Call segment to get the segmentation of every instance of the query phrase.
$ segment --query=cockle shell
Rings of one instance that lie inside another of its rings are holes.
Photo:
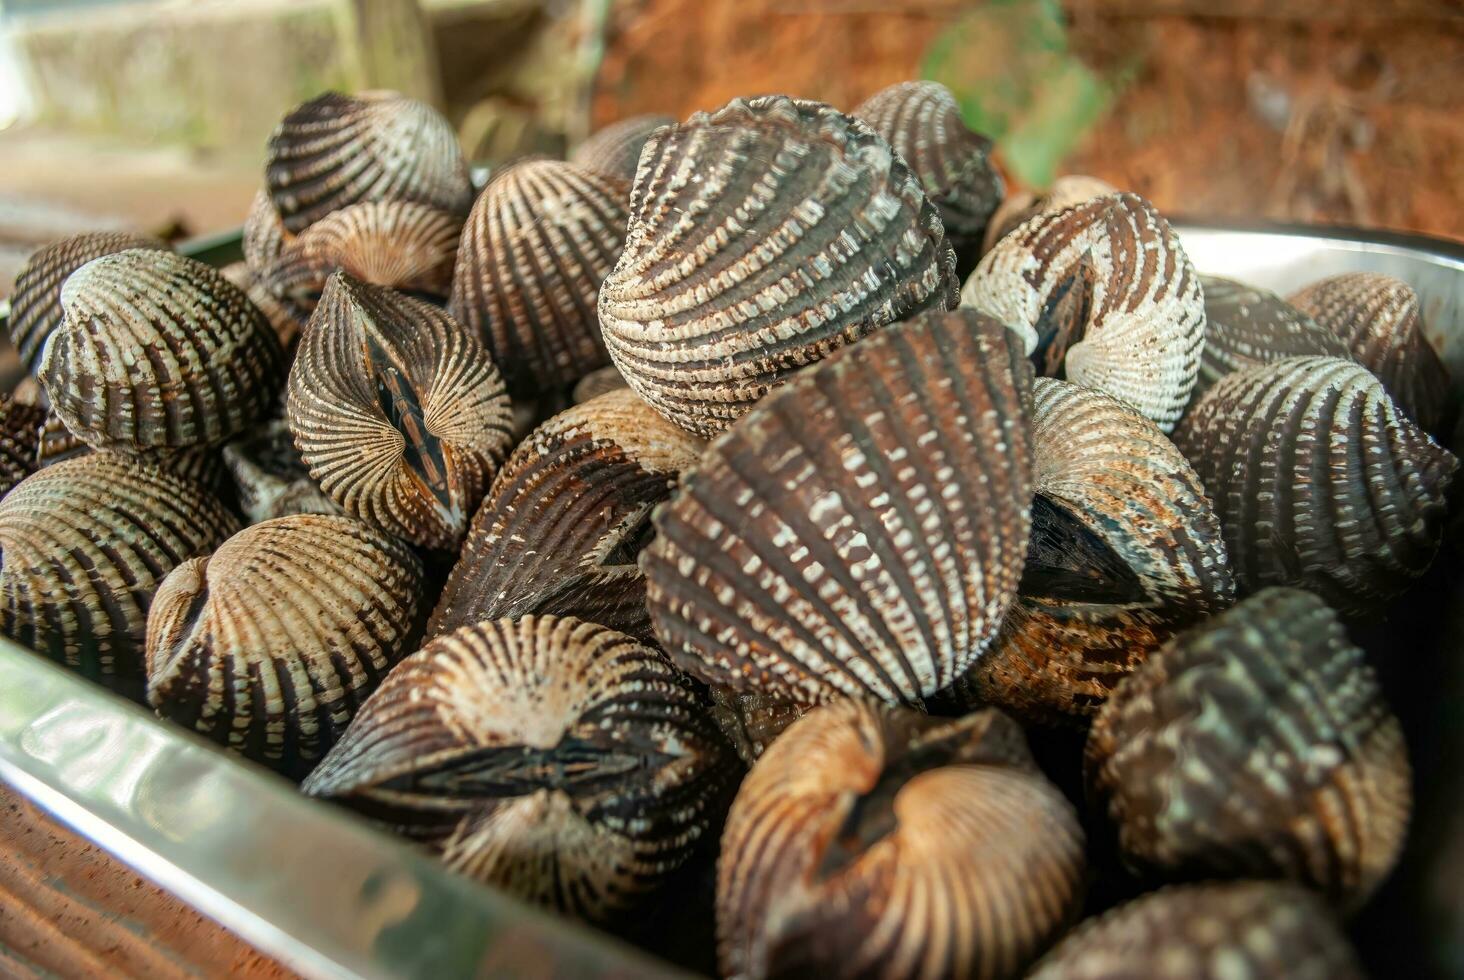
[[[932,718],[913,710],[846,701],[816,709],[789,727],[757,761],[738,792],[723,835],[717,894],[719,961],[723,976],[745,978],[781,976],[858,977],[1012,977],[1034,958],[1080,908],[1084,870],[1083,835],[1071,804],[1035,769],[1018,725],[992,709],[954,720]]]
[[[273,330],[246,296],[211,267],[169,251],[135,249],[99,257],[68,277],[61,293],[64,319],[44,347],[38,371],[54,410],[70,431],[93,447],[136,453],[216,445],[245,430],[269,410],[284,379],[284,357]]]
[[[1222,377],[1235,371],[1289,357],[1315,355],[1347,358],[1351,356],[1346,346],[1337,336],[1304,313],[1272,293],[1219,277],[1201,276],[1206,312],[1206,338],[1194,394],[1196,399]]]
[[[1032,416],[1035,497],[1028,557],[1017,599],[1007,616],[998,641],[963,680],[981,699],[1042,721],[1090,715],[1143,658],[1174,634],[1228,606],[1235,598],[1220,523],[1193,468],[1154,424],[1105,394],[1045,377],[1035,382]]]
[[[1169,432],[1183,413],[1195,383],[1205,339],[1205,315],[1200,282],[1169,223],[1146,201],[1136,195],[1120,193],[1030,220],[1004,239],[985,256],[963,289],[961,301],[1022,331],[1034,347],[1040,373],[1102,390],[1126,402]]]
[[[196,446],[179,450],[152,450],[126,454],[141,461],[164,468],[211,491],[219,489],[220,460],[209,446]],[[46,468],[64,460],[88,454],[95,451],[68,429],[63,421],[53,412],[47,412],[39,428],[35,450],[35,470]]]
[[[571,618],[531,616],[479,623],[435,639],[396,668],[358,714],[345,736],[302,787],[308,794],[338,800],[434,848],[451,869],[575,916],[603,920],[632,907],[691,854],[722,814],[737,767],[694,691],[656,652],[615,631]]]
[[[349,513],[425,548],[450,549],[460,540],[471,514],[510,446],[511,407],[496,367],[482,346],[446,313],[426,303],[338,272],[331,277],[301,341],[287,387],[287,420],[302,457],[322,491]]]
[[[299,315],[295,310],[285,304],[250,267],[247,262],[230,263],[219,270],[221,275],[245,294],[258,309],[273,329],[281,348],[288,359],[293,351],[294,344],[308,317]]]
[[[57,241],[38,250],[30,256],[16,278],[7,325],[9,335],[27,372],[37,375],[44,343],[62,322],[62,287],[70,275],[89,262],[99,257],[133,249],[169,250],[166,244],[150,237],[122,232],[98,232],[79,234]]]
[[[652,133],[664,126],[675,125],[676,120],[668,115],[647,114],[629,117],[611,124],[595,132],[575,149],[570,159],[572,163],[582,168],[622,182],[628,185],[634,181],[642,149]]]
[[[47,412],[39,406],[17,401],[9,395],[0,395],[0,499],[39,467],[38,452],[42,429]]]
[[[987,648],[1014,593],[1028,549],[1032,462],[1026,433],[1031,380],[1019,337],[1001,324],[973,310],[923,314],[852,346],[776,391],[709,447],[670,502],[653,516],[657,536],[641,557],[656,635],[678,664],[709,683],[806,704],[845,695],[913,703],[951,684]]]
[[[159,581],[177,565],[213,549],[237,528],[236,522],[213,497],[196,484],[163,469],[119,454],[99,452],[52,465],[25,479],[0,501],[0,629],[5,635],[128,696],[141,699],[143,688],[142,656],[147,612]]]
[[[242,227],[241,245],[245,263],[258,274],[269,268],[287,245],[293,242],[295,236],[286,229],[266,189],[260,189],[254,196]]]
[[[68,429],[63,421],[52,411],[47,411],[41,425],[36,453],[37,469],[47,467],[63,460],[77,457],[91,452],[90,447]],[[148,461],[158,464],[160,460],[151,456]]]
[[[1029,975],[1030,980],[1116,980],[1120,978],[1148,978],[1152,980],[1230,980],[1239,976],[1259,980],[1363,980],[1365,974],[1345,934],[1324,902],[1313,891],[1283,882],[1245,881],[1164,887],[1082,924],[1040,961]]]
[[[285,229],[295,235],[330,213],[350,205],[370,201],[402,201],[418,203],[461,215],[466,213],[474,197],[466,164],[451,124],[430,105],[394,92],[373,90],[353,96],[330,92],[304,103],[285,116],[268,141],[265,177],[269,195]]]
[[[146,653],[149,703],[163,716],[293,778],[303,777],[345,730],[356,710],[392,667],[415,647],[426,613],[421,562],[404,543],[345,516],[295,515],[258,523],[232,536],[210,555],[177,566],[158,587],[148,619]]]
[[[743,761],[749,765],[753,764],[786,728],[813,709],[814,705],[795,703],[756,692],[739,692],[720,686],[713,686],[708,690],[712,701],[711,716]]]
[[[955,260],[938,215],[908,167],[868,125],[820,103],[769,96],[735,100],[715,113],[696,113],[683,125],[658,130],[646,144],[632,197],[625,251],[600,290],[600,320],[609,351],[631,387],[666,416],[689,431],[708,436],[724,429],[790,374],[882,326],[925,310],[947,310],[957,303]]]
[[[1459,461],[1399,412],[1377,379],[1359,364],[1336,358],[1291,358],[1225,376],[1191,408],[1174,439],[1199,474],[1221,519],[1232,569],[1242,593],[1275,584],[1310,588],[1343,612],[1368,612],[1405,590],[1430,564],[1438,548],[1446,513],[1446,493],[1457,471]]]
[[[1449,410],[1449,375],[1425,334],[1418,295],[1410,285],[1394,277],[1377,273],[1351,273],[1320,280],[1290,297],[1290,302],[1315,318],[1318,323],[1342,340],[1353,358],[1375,374],[1397,404],[1426,431],[1438,434]]]
[[[651,533],[651,509],[671,495],[681,472],[695,464],[704,444],[667,421],[626,388],[558,414],[534,430],[507,460],[474,518],[430,624],[429,637],[484,620],[538,614],[572,615],[649,641],[652,637],[645,599],[645,581],[636,561]]]
[[[341,508],[320,490],[296,449],[286,423],[279,418],[265,424],[254,433],[224,446],[221,451],[222,460],[234,483],[240,509],[252,524],[296,514],[340,514]]]
[[[989,252],[999,240],[1032,218],[1048,212],[1062,210],[1094,199],[1119,193],[1119,189],[1099,178],[1085,175],[1064,175],[1056,178],[1046,192],[1040,195],[1027,191],[1014,192],[1004,198],[987,224],[981,250],[982,254]]]
[[[1093,722],[1086,751],[1090,780],[1116,823],[1125,860],[1137,868],[1167,876],[1282,877],[1315,887],[1346,908],[1358,907],[1390,871],[1401,849],[1411,806],[1410,772],[1402,732],[1359,648],[1350,643],[1336,614],[1310,592],[1275,587],[1258,593],[1158,650],[1115,692]]]
[[[600,286],[620,255],[626,224],[625,188],[617,181],[559,161],[529,159],[495,174],[473,207],[462,233],[449,308],[463,325],[483,337],[513,391],[534,392],[566,387],[610,361],[600,334],[596,302]]]
[[[608,392],[625,388],[627,384],[617,368],[612,364],[594,371],[586,375],[575,384],[572,393],[572,399],[575,404],[581,404]]]

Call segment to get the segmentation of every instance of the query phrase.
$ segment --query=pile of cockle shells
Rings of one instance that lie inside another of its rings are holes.
[[[1358,968],[1340,923],[1364,904],[1397,861],[1410,817],[1410,768],[1399,724],[1347,627],[1379,614],[1425,572],[1438,549],[1457,460],[1433,438],[1450,419],[1449,382],[1406,284],[1377,275],[1342,275],[1283,298],[1196,273],[1171,225],[1144,198],[1077,178],[1043,196],[1006,197],[986,139],[965,127],[949,91],[924,81],[882,91],[852,113],[783,95],[738,99],[713,112],[618,123],[565,162],[533,158],[504,167],[476,192],[449,125],[431,108],[391,92],[322,96],[289,112],[270,139],[264,183],[245,222],[243,263],[219,272],[147,238],[83,234],[40,250],[18,278],[8,329],[41,395],[4,403],[0,624],[5,634],[436,853],[452,870],[622,932],[687,892],[714,855],[716,968],[730,976],[1207,976],[1352,975]],[[1086,822],[1027,749],[1031,726],[1086,731],[1087,790],[1103,814]],[[1093,835],[1115,844],[1134,887],[1169,885],[1082,925]]]

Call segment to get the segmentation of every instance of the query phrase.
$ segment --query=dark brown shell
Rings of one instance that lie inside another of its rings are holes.
[[[509,447],[510,404],[497,370],[483,347],[445,312],[421,301],[337,273],[331,277],[301,342],[287,384],[287,420],[303,459],[324,492],[348,513],[425,548],[452,549],[459,541],[473,512]]]
[[[936,719],[911,710],[844,701],[816,709],[787,729],[757,761],[738,792],[723,835],[717,894],[719,962],[724,977],[1013,977],[1044,948],[1081,906],[1084,866],[1083,835],[1071,804],[1035,769],[1018,725],[991,709],[956,720]]]
[[[641,557],[656,635],[677,663],[709,683],[808,704],[844,694],[913,703],[951,684],[989,645],[1014,594],[1028,547],[1032,465],[1027,432],[1031,380],[1019,337],[1001,324],[972,310],[927,314],[879,332],[783,386],[711,445],[668,505],[655,512],[656,538]]]
[[[627,383],[616,367],[612,364],[596,370],[586,375],[575,384],[572,393],[572,399],[575,404],[581,404],[608,392],[627,387]]]
[[[222,461],[234,483],[240,509],[252,524],[297,514],[340,514],[340,507],[322,492],[299,455],[287,426],[283,419],[275,419],[259,427],[254,433],[226,445],[221,450]]]
[[[634,181],[641,152],[652,133],[664,126],[675,125],[676,121],[672,116],[647,114],[634,116],[613,123],[597,131],[578,146],[571,155],[570,162],[582,168],[614,179],[628,185]]]
[[[1438,548],[1446,513],[1446,496],[1459,462],[1398,410],[1376,378],[1360,365],[1339,358],[1293,358],[1227,375],[1192,406],[1174,439],[1201,477],[1221,518],[1232,568],[1242,593],[1275,584],[1310,588],[1343,612],[1369,612],[1406,589],[1430,564]]]
[[[749,765],[755,762],[787,727],[812,710],[815,706],[787,701],[754,692],[739,692],[720,686],[714,686],[709,689],[712,702],[710,712],[713,719],[744,762]]]
[[[42,429],[48,413],[40,406],[19,402],[8,395],[0,395],[0,499],[39,467],[38,453]]]
[[[632,197],[625,251],[600,292],[600,320],[609,351],[632,388],[683,429],[709,436],[724,429],[790,374],[880,327],[923,311],[952,309],[959,295],[954,256],[936,211],[906,165],[868,125],[820,103],[769,96],[732,102],[715,113],[695,113],[685,124],[658,130],[646,144]]]
[[[1410,772],[1402,732],[1359,648],[1350,643],[1336,614],[1310,592],[1278,588],[1265,590],[1176,639],[1151,656],[1110,698],[1091,728],[1086,754],[1090,780],[1117,825],[1124,859],[1137,868],[1169,877],[1227,876],[1292,879],[1319,889],[1344,908],[1357,908],[1390,871],[1400,853],[1411,808]]]
[[[636,561],[650,534],[652,507],[671,496],[681,472],[695,464],[704,444],[661,417],[627,388],[560,413],[537,428],[510,456],[476,514],[429,626],[430,637],[479,621],[536,614],[570,615],[630,634],[643,641],[652,640],[643,576]]]
[[[617,181],[559,161],[529,160],[511,166],[495,175],[476,202],[463,229],[449,308],[460,322],[483,337],[512,390],[534,392],[567,387],[610,360],[601,337],[597,311],[598,289],[620,255],[626,224],[625,189]]]
[[[450,868],[529,900],[581,917],[602,920],[632,907],[688,857],[722,813],[738,767],[692,689],[656,652],[617,632],[570,618],[530,616],[476,624],[435,639],[397,667],[364,706],[344,737],[302,787],[308,794],[340,801],[435,849]]]
[[[1064,209],[1101,197],[1119,193],[1119,189],[1099,178],[1085,175],[1064,175],[1058,177],[1044,194],[1039,195],[1028,191],[1020,191],[1007,195],[1002,201],[988,223],[984,236],[981,250],[982,254],[989,252],[999,240],[1024,223],[1041,214]]]
[[[211,491],[218,490],[221,473],[220,458],[210,447],[199,446],[180,450],[153,450],[126,454],[143,462],[162,467]],[[38,431],[34,469],[38,470],[62,461],[91,453],[93,449],[68,429],[63,421],[53,412],[46,412]]]
[[[1219,277],[1201,276],[1206,312],[1206,340],[1194,394],[1196,399],[1222,377],[1235,371],[1293,356],[1316,356],[1350,357],[1347,347],[1339,338],[1308,315],[1272,293]]]

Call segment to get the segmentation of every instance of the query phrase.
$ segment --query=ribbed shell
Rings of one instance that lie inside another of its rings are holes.
[[[90,447],[68,429],[63,421],[51,410],[45,414],[40,430],[36,454],[37,468],[43,468],[66,459],[74,458],[92,451]],[[152,462],[157,463],[157,459],[153,457]]]
[[[1118,188],[1098,178],[1085,175],[1064,175],[1056,178],[1045,194],[1038,195],[1028,191],[1019,191],[1004,198],[988,223],[981,250],[983,254],[990,251],[994,244],[1013,230],[1037,215],[1078,205],[1093,199],[1119,193]]]
[[[652,133],[663,126],[675,125],[676,121],[672,116],[649,114],[629,117],[599,129],[577,147],[569,161],[582,168],[630,185],[634,181],[642,149]]]
[[[749,765],[753,764],[785,729],[815,707],[784,700],[754,692],[738,692],[719,686],[712,686],[709,691],[712,701],[711,716],[743,761]]]
[[[287,420],[303,459],[324,492],[349,513],[425,548],[452,549],[463,535],[470,516],[510,446],[511,409],[500,376],[486,350],[446,313],[424,302],[337,273],[331,277],[301,342],[287,385]]]
[[[70,276],[62,291],[63,321],[43,350],[39,373],[55,412],[72,432],[93,447],[137,453],[217,445],[244,430],[269,411],[284,379],[284,357],[273,329],[243,293],[212,268],[174,253],[154,250],[130,250],[97,258]]]
[[[258,274],[270,267],[285,247],[293,241],[294,235],[285,228],[266,188],[255,193],[242,228],[242,249],[245,263]]]
[[[0,501],[0,629],[5,635],[128,696],[141,700],[144,681],[142,659],[147,612],[158,584],[176,565],[213,549],[238,527],[235,521],[214,498],[196,484],[157,467],[113,453],[94,453],[49,467],[24,480]]]
[[[704,444],[662,418],[632,392],[624,388],[558,414],[537,428],[510,456],[476,514],[429,626],[430,637],[479,621],[536,614],[572,615],[646,640],[652,640],[643,576],[636,561],[651,532],[651,509],[672,494],[681,472],[695,464]]]
[[[627,217],[625,188],[617,181],[559,161],[529,159],[497,173],[475,203],[462,232],[449,309],[467,327],[483,337],[512,390],[533,392],[566,387],[610,361],[601,337],[597,311],[598,289],[621,253]]]
[[[888,323],[925,311],[955,307],[959,290],[953,255],[935,209],[904,162],[864,123],[820,103],[769,96],[733,101],[713,114],[696,113],[683,125],[658,130],[646,144],[632,197],[625,251],[600,291],[600,319],[607,347],[629,384],[667,417],[692,432],[708,436],[724,429],[790,374]]]
[[[366,201],[406,201],[465,215],[474,198],[468,171],[452,125],[430,105],[394,92],[374,91],[352,96],[329,92],[302,104],[285,116],[268,141],[265,177],[268,192],[285,229],[296,234],[335,210]]]
[[[1128,403],[1168,433],[1183,413],[1195,383],[1205,339],[1205,313],[1199,280],[1170,225],[1146,200],[1129,193],[1100,198],[1031,220],[1006,237],[984,257],[962,291],[962,304],[979,309],[1026,333],[1034,345],[1040,373],[1102,390]]]
[[[656,635],[678,664],[710,683],[799,702],[816,702],[840,695],[871,696],[889,702],[914,702],[951,684],[988,646],[1015,592],[1027,551],[1031,492],[1031,460],[1027,434],[1030,371],[1016,334],[980,313],[927,313],[853,346],[775,392],[712,445],[669,503],[655,513],[656,538],[641,556]]]
[[[179,450],[154,450],[125,454],[139,461],[164,468],[211,491],[219,489],[219,480],[221,473],[220,459],[211,447],[197,446]],[[54,412],[46,412],[38,432],[38,443],[35,448],[35,469],[39,470],[65,460],[92,453],[93,449],[71,432]]]
[[[0,499],[39,467],[38,453],[42,428],[48,412],[39,406],[18,402],[9,395],[0,395]]]
[[[237,533],[210,556],[189,560],[172,571],[157,589],[147,623],[148,700],[159,714],[293,778],[302,778],[339,738],[356,711],[394,665],[415,648],[426,613],[421,562],[406,545],[354,519],[342,516],[298,515],[262,522]]]
[[[37,374],[45,342],[62,322],[61,293],[66,279],[79,268],[96,258],[132,249],[169,250],[167,245],[153,238],[124,232],[96,232],[76,235],[56,241],[34,252],[21,269],[15,281],[10,310],[6,323],[9,335],[19,354],[22,364],[31,375]]]
[[[1206,340],[1194,394],[1196,399],[1220,378],[1235,371],[1289,357],[1315,355],[1347,358],[1351,356],[1340,339],[1309,316],[1272,293],[1222,278],[1201,275],[1206,311]]]
[[[1071,804],[1034,768],[1018,725],[990,709],[955,721],[932,718],[911,710],[845,701],[817,709],[795,723],[767,749],[744,781],[727,821],[719,865],[717,897],[719,960],[723,976],[753,978],[784,976],[922,978],[1016,976],[1079,910],[1084,870],[1083,835]]]
[[[656,652],[619,633],[571,618],[533,616],[480,623],[436,639],[398,666],[362,709],[342,740],[303,786],[306,793],[338,800],[434,847],[451,869],[570,914],[600,921],[631,907],[686,859],[722,814],[737,766],[692,689]]]
[[[1343,931],[1323,901],[1315,893],[1292,884],[1270,882],[1239,882],[1172,886],[1144,896],[1082,924],[1047,955],[1029,975],[1029,980],[1118,980],[1123,977],[1168,980],[1361,980],[1365,975]]]
[[[1310,592],[1277,588],[1264,591],[1174,640],[1149,658],[1110,698],[1091,728],[1086,753],[1090,779],[1116,824],[1125,859],[1138,868],[1169,877],[1286,877],[1317,888],[1346,909],[1361,905],[1394,865],[1401,849],[1411,807],[1410,771],[1402,732],[1359,648],[1350,643],[1335,613]]]
[[[1039,720],[1083,717],[1093,713],[1131,670],[1169,637],[1230,605],[1235,595],[1219,521],[1193,468],[1155,425],[1104,393],[1051,379],[1036,380],[1032,418],[1035,500],[1030,547],[1018,598],[1003,624],[1001,637],[964,680],[980,698]]]
[[[1290,297],[1291,303],[1310,314],[1317,322],[1340,338],[1350,351],[1350,356],[1376,374],[1396,403],[1426,431],[1438,433],[1448,413],[1450,397],[1448,373],[1425,334],[1418,295],[1409,284],[1388,275],[1373,273],[1350,273],[1318,281]]]
[[[1458,469],[1458,460],[1400,413],[1375,377],[1360,365],[1337,358],[1291,358],[1226,376],[1191,408],[1174,439],[1201,477],[1220,517],[1232,568],[1242,593],[1272,585],[1295,585],[1311,589],[1343,612],[1369,612],[1403,591],[1428,568],[1437,550],[1446,514],[1446,493]]]
[[[586,375],[575,384],[572,393],[573,403],[581,404],[608,392],[627,387],[627,383],[616,367],[612,364],[594,371]]]
[[[221,457],[234,483],[240,509],[252,524],[297,514],[340,514],[340,507],[322,492],[299,455],[287,426],[283,420],[277,419],[264,424],[253,434],[222,447]]]
[[[286,352],[287,360],[291,356],[295,342],[308,318],[308,310],[301,315],[281,300],[246,262],[240,261],[224,266],[219,270],[221,275],[244,293],[263,315],[274,331],[282,350]]]

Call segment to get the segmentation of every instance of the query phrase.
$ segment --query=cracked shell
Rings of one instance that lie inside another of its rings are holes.
[[[672,116],[653,114],[631,116],[599,129],[576,148],[569,161],[582,168],[614,179],[628,185],[634,181],[642,149],[652,133],[663,127],[677,124]]]
[[[1320,325],[1308,315],[1272,293],[1219,277],[1201,276],[1206,312],[1206,338],[1194,394],[1196,399],[1222,377],[1238,370],[1295,356],[1316,356],[1351,357],[1346,346],[1335,334]]]

